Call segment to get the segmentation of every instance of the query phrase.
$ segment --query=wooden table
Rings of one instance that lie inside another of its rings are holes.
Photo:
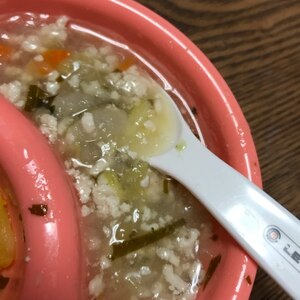
[[[235,95],[251,128],[259,157],[263,179],[264,189],[300,219],[300,0],[162,0],[138,0],[161,15],[187,35],[211,60],[223,76]],[[255,300],[275,300],[290,299],[286,293],[268,276],[259,268],[250,299]]]

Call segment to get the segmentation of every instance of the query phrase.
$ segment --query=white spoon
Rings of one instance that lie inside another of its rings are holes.
[[[300,221],[272,198],[208,150],[201,143],[194,135],[184,120],[172,99],[167,95],[173,106],[178,119],[180,131],[178,135],[177,143],[185,143],[183,149],[177,150],[175,144],[165,153],[146,159],[150,165],[171,176],[180,182],[193,193],[218,221],[269,275],[291,296],[296,299],[300,299]]]

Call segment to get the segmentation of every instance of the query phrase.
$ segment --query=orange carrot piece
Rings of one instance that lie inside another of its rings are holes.
[[[64,49],[49,49],[51,50],[47,50],[42,54],[43,60],[41,61],[31,60],[28,65],[28,67],[32,74],[35,74],[39,76],[44,76],[55,70],[60,63],[71,55],[72,54],[68,51]]]
[[[53,49],[45,51],[42,55],[43,57],[45,62],[49,64],[54,70],[60,63],[71,55],[71,52],[68,51],[64,49]]]
[[[0,44],[0,61],[4,61],[8,59],[9,59],[13,51],[12,47],[2,44]]]
[[[135,63],[135,61],[133,57],[129,56],[130,57],[126,57],[118,66],[118,70],[123,71],[127,70],[130,67]]]

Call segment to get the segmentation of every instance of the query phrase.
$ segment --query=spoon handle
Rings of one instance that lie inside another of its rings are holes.
[[[149,159],[150,165],[172,176],[189,189],[220,223],[269,275],[289,294],[296,299],[300,299],[300,221],[276,201],[204,147],[193,135],[187,125],[183,124],[182,138],[186,146],[184,150],[179,151],[174,148],[163,154]]]

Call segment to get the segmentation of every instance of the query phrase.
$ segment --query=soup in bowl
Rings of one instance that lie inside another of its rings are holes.
[[[4,2],[0,9],[1,17],[1,73],[0,92],[7,98],[1,104],[3,108],[1,165],[8,178],[15,193],[24,229],[24,274],[18,279],[21,298],[53,299],[70,297],[74,299],[190,299],[248,297],[254,279],[256,266],[187,190],[173,179],[152,169],[142,158],[165,150],[176,134],[176,126],[165,97],[165,91],[174,99],[195,133],[214,153],[259,184],[260,180],[256,154],[248,127],[230,90],[210,63],[192,43],[168,23],[141,6],[131,1],[114,2],[80,1],[23,2],[15,0]],[[12,276],[3,291],[13,289],[9,282],[17,282]],[[13,261],[0,271],[15,267]]]

